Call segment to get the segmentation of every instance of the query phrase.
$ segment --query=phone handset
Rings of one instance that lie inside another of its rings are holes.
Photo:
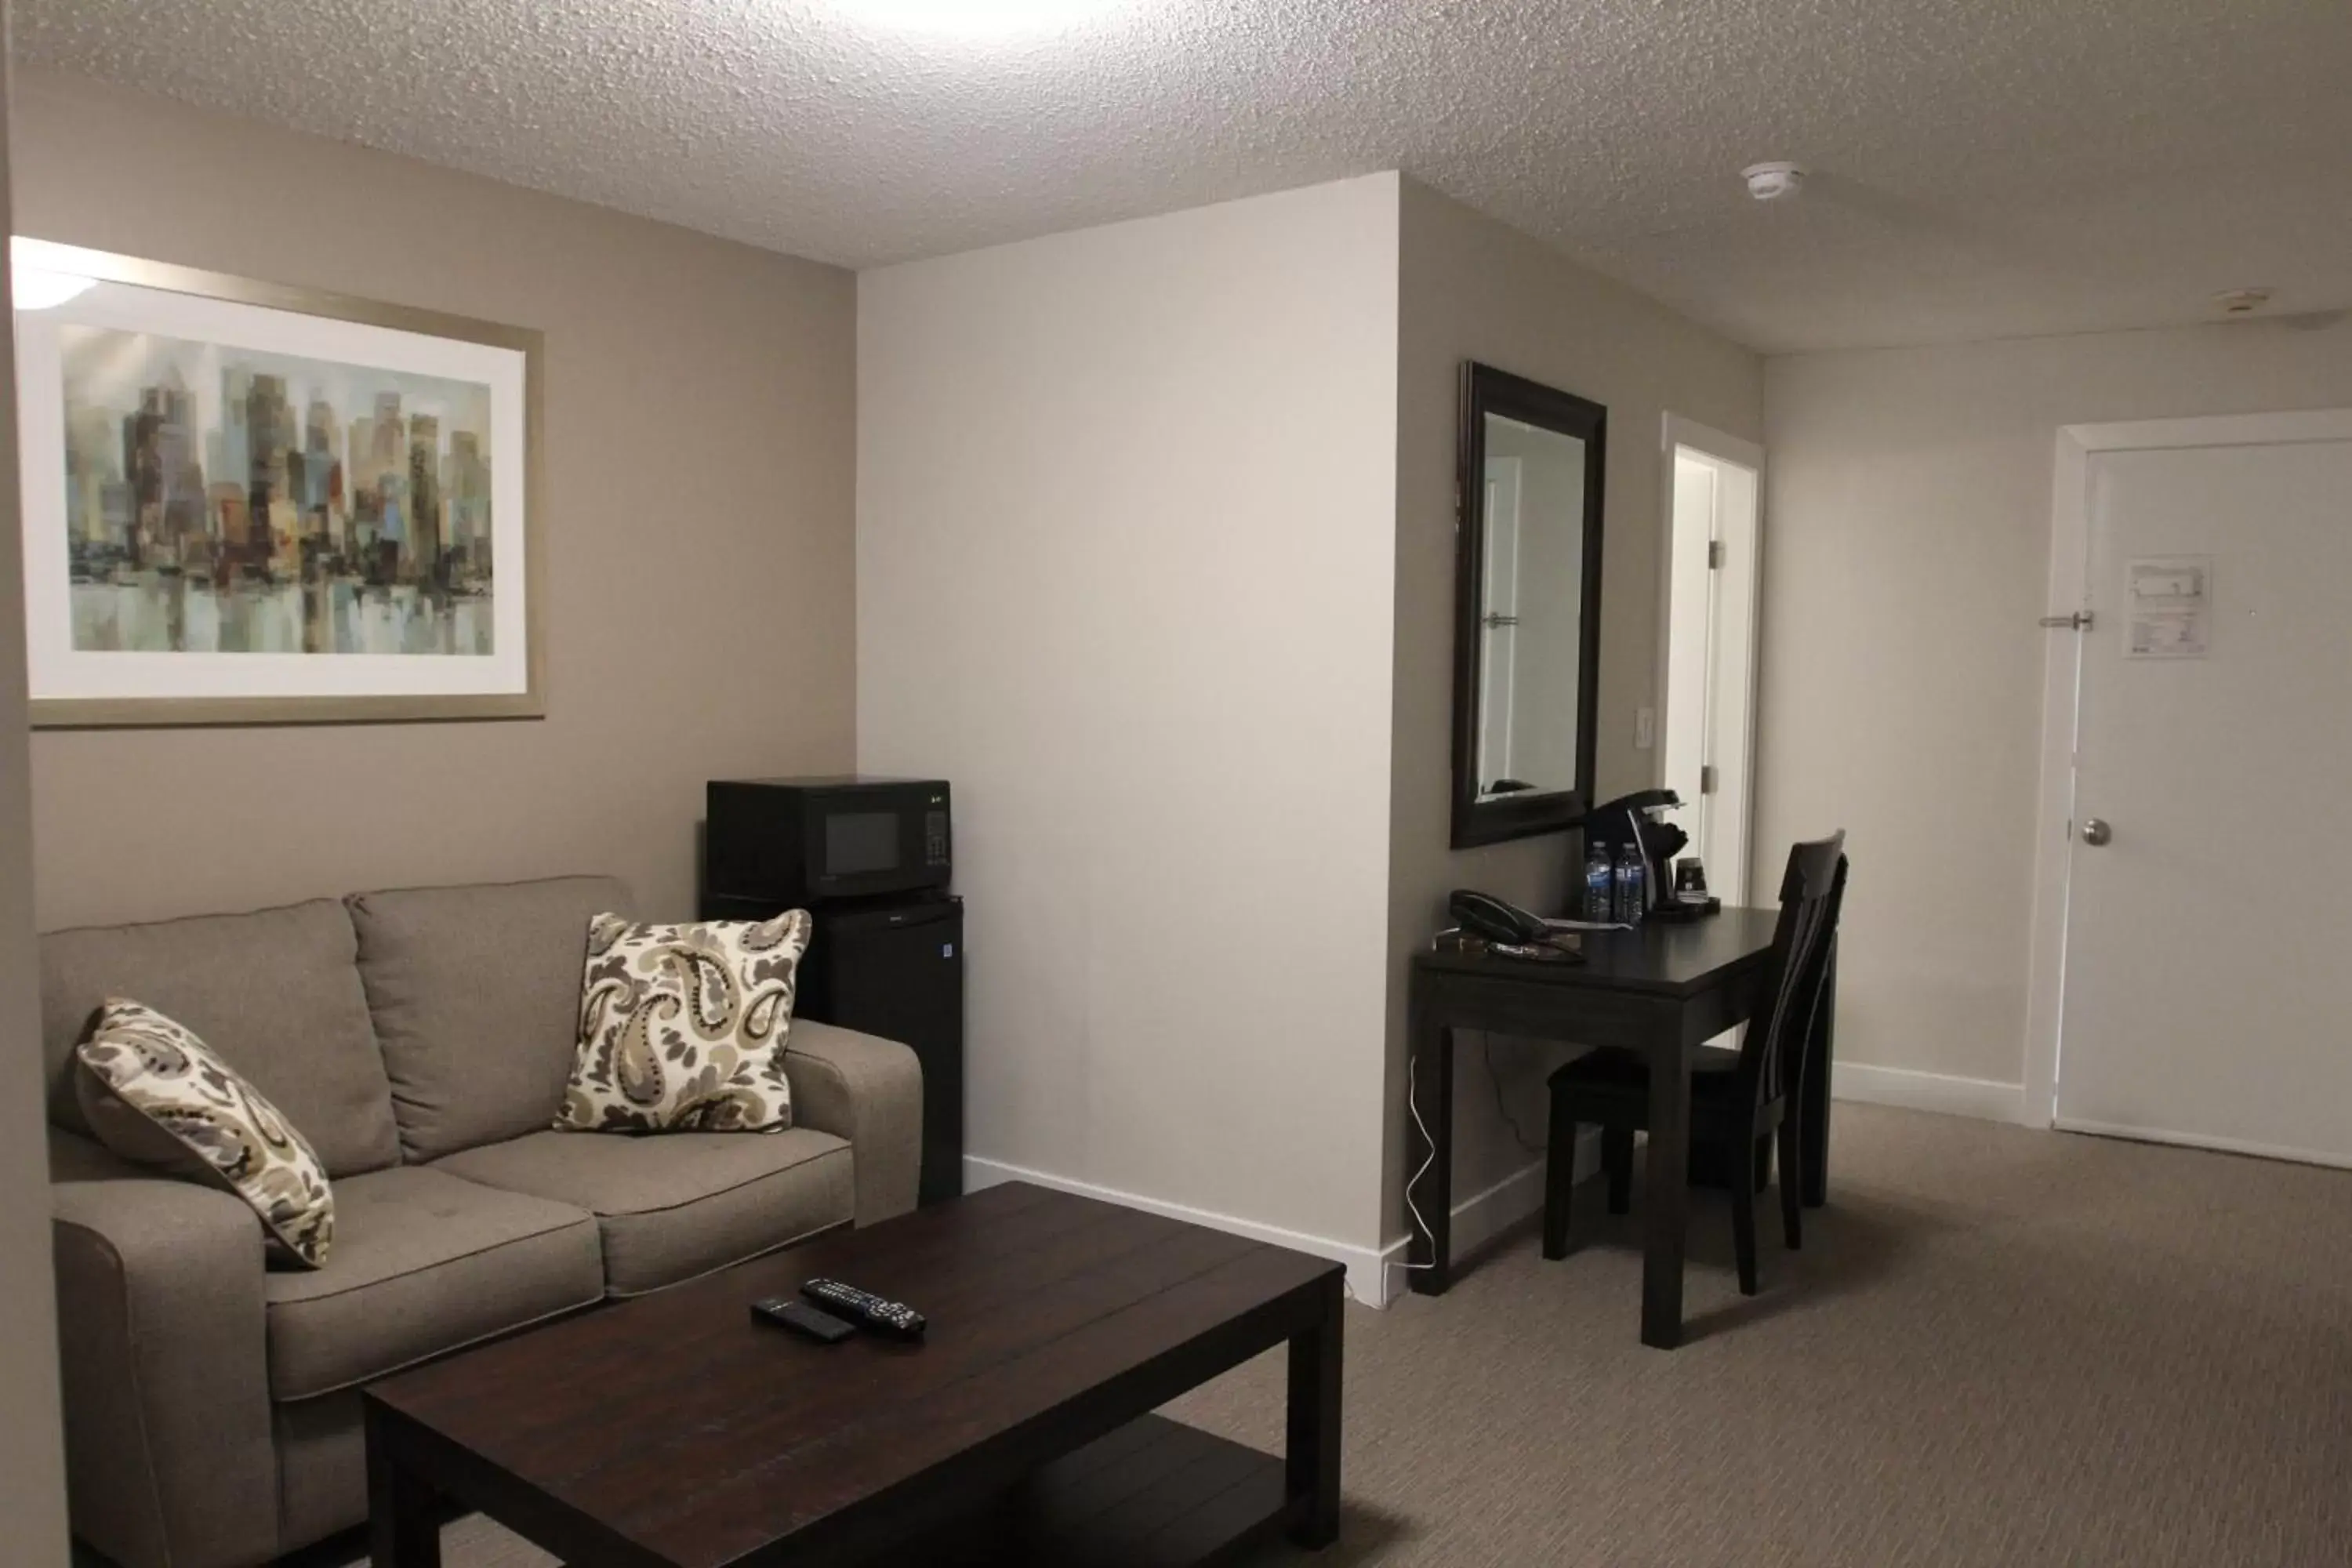
[[[1503,900],[1475,889],[1457,889],[1449,896],[1449,915],[1465,929],[1490,942],[1512,945],[1526,945],[1548,942],[1553,932],[1542,919]]]

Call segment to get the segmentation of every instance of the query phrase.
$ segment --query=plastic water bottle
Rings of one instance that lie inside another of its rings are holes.
[[[1622,851],[1614,871],[1615,921],[1622,924],[1639,924],[1644,918],[1646,869],[1643,858],[1636,847],[1630,842]]]
[[[1606,845],[1597,840],[1589,844],[1585,887],[1584,919],[1593,923],[1605,924],[1615,920],[1614,868]]]

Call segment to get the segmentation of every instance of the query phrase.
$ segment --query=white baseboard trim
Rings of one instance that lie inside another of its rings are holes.
[[[1328,1258],[1346,1267],[1348,1290],[1357,1300],[1376,1307],[1387,1304],[1381,1290],[1381,1254],[1374,1249],[1150,1197],[967,1154],[963,1162],[966,1192],[974,1192],[1010,1181],[1021,1181],[1074,1194],[1093,1198]]]
[[[1328,1258],[1344,1265],[1349,1293],[1365,1305],[1381,1309],[1404,1292],[1408,1277],[1404,1260],[1408,1241],[1401,1237],[1375,1249],[967,1154],[963,1162],[965,1191],[975,1192],[1010,1181],[1019,1181],[1115,1204]],[[1452,1252],[1458,1260],[1541,1207],[1544,1163],[1538,1158],[1485,1189],[1452,1205]],[[1575,1179],[1581,1183],[1599,1171],[1598,1129],[1586,1131],[1577,1151]]]
[[[2115,1138],[2128,1141],[2169,1145],[2339,1169],[2352,1168],[2352,1156],[2335,1152],[2316,1151],[2251,1141],[2063,1118],[2059,1118],[2054,1124],[2059,1131]]]
[[[2029,1124],[2024,1085],[1837,1061],[1832,1069],[1833,1098],[1955,1116]]]
[[[1451,1255],[1457,1263],[1493,1238],[1542,1208],[1545,1160],[1539,1157],[1495,1184],[1451,1205]],[[1381,1306],[1407,1292],[1411,1271],[1406,1262],[1410,1237],[1393,1239],[1382,1249]],[[1597,1128],[1587,1128],[1580,1136],[1575,1157],[1573,1181],[1582,1183],[1600,1172],[1600,1133]]]

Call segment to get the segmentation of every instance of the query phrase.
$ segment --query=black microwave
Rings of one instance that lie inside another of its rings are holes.
[[[842,776],[711,782],[708,784],[705,880],[706,894],[788,907],[945,889],[952,876],[950,788],[944,781]]]

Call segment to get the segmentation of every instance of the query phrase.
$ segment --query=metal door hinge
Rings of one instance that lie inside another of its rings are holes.
[[[2093,629],[2095,619],[2093,612],[2085,610],[2065,615],[2042,616],[2038,624],[2044,628],[2085,631]]]
[[[1726,546],[1723,541],[1709,541],[1707,563],[1709,570],[1719,570],[1725,564],[1726,555]]]
[[[1701,770],[1699,792],[1702,795],[1711,795],[1717,791],[1717,770],[1714,764],[1704,764]]]

